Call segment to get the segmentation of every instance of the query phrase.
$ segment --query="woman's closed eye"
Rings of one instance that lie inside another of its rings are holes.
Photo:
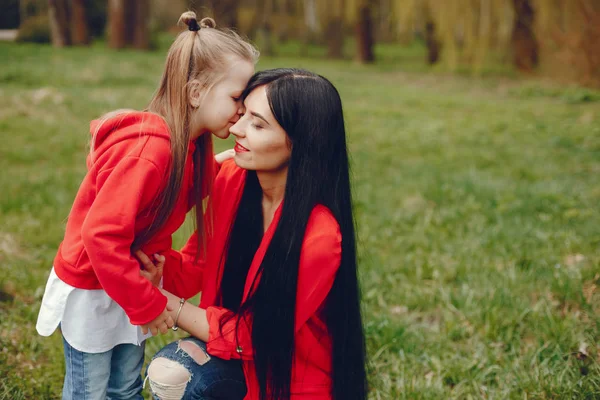
[[[252,122],[251,125],[254,129],[260,130],[264,128],[262,125]]]

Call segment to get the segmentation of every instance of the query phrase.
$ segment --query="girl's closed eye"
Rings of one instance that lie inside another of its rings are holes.
[[[252,122],[251,124],[251,128],[252,127],[258,130],[263,129],[263,126],[259,124]]]

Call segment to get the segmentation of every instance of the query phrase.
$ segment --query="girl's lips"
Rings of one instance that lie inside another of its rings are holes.
[[[235,152],[248,152],[249,150],[238,143],[236,141],[236,144],[234,148]]]

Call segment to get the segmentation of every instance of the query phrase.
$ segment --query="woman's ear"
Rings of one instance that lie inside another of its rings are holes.
[[[187,86],[188,86],[188,99],[189,103],[192,107],[197,108],[201,105],[202,97],[202,86],[198,80],[194,79],[189,82]]]

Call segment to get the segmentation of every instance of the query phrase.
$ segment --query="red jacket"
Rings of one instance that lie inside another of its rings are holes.
[[[321,313],[324,302],[331,288],[341,261],[341,233],[337,221],[325,206],[316,206],[309,219],[301,252],[298,280],[296,319],[295,323],[296,331],[291,391],[292,399],[331,400],[331,359],[332,345]],[[248,390],[247,400],[257,400],[259,391],[253,360],[250,321],[240,326],[238,336],[241,352],[239,354],[234,336],[235,317],[223,330],[224,336],[219,335],[219,322],[222,315],[228,311],[218,305],[217,295],[221,276],[219,275],[222,252],[242,194],[246,172],[235,165],[234,161],[227,161],[223,165],[215,181],[213,189],[214,231],[209,237],[206,262],[193,263],[196,244],[194,236],[183,249],[178,267],[171,268],[167,261],[163,277],[165,289],[180,295],[184,293],[188,295],[202,291],[200,307],[206,308],[210,331],[207,349],[210,354],[225,359],[242,359]],[[248,272],[243,299],[247,298],[250,287],[262,261],[281,214],[281,205],[265,234]]]
[[[88,171],[78,191],[68,219],[65,236],[54,262],[55,271],[59,278],[72,286],[83,289],[102,289],[124,309],[133,324],[139,325],[152,321],[164,310],[167,300],[149,281],[139,275],[140,264],[131,254],[131,246],[136,234],[148,227],[152,220],[151,206],[166,184],[171,156],[169,128],[162,118],[154,114],[142,112],[133,112],[107,120],[96,135],[94,157],[87,160]],[[183,185],[175,209],[167,222],[142,249],[146,254],[163,253],[169,251],[172,245],[172,234],[182,224],[191,205],[189,197],[193,183],[193,167],[191,155],[195,145],[190,144]],[[91,133],[95,132],[99,121],[91,121]]]

